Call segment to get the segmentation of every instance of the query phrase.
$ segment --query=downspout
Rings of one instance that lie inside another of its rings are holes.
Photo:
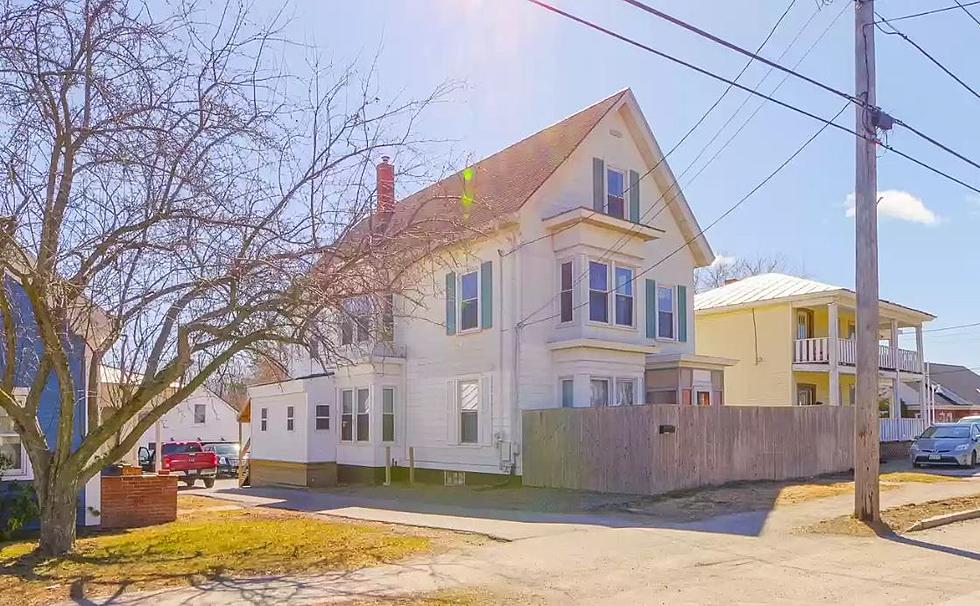
[[[523,293],[519,276],[523,247],[518,247],[513,261],[514,269],[511,276],[513,294],[512,308],[513,322],[513,344],[511,378],[511,405],[510,428],[512,447],[512,473],[516,473],[518,458],[523,455],[523,445],[521,433],[521,410],[519,398],[520,345],[522,334],[521,316],[523,308]]]

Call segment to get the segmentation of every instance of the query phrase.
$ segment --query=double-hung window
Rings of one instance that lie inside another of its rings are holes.
[[[674,289],[670,287],[657,286],[657,337],[663,339],[675,339],[675,310]]]
[[[623,378],[616,378],[616,394],[615,405],[622,406],[631,406],[635,404],[635,382],[633,379]]]
[[[193,420],[194,424],[202,424],[206,423],[206,405],[203,403],[194,403],[194,418]]]
[[[356,435],[359,442],[364,442],[369,441],[370,431],[369,396],[369,390],[365,388],[361,389],[357,389]]]
[[[267,431],[268,425],[268,408],[260,408],[260,431]]]
[[[0,458],[4,459],[7,467],[5,473],[11,476],[22,475],[25,471],[23,452],[21,440],[14,426],[13,419],[6,415],[4,411],[0,409]]]
[[[478,441],[480,389],[478,380],[458,381],[458,397],[460,413],[460,443],[469,444],[476,444]]]
[[[613,168],[608,168],[606,172],[607,195],[606,208],[606,212],[608,215],[620,218],[625,218],[625,185],[626,181],[624,172]]]
[[[559,278],[559,290],[560,322],[564,323],[573,321],[573,265],[571,261],[560,263]]]
[[[590,321],[607,323],[609,320],[609,298],[608,294],[609,286],[609,266],[604,263],[593,261],[589,261],[589,317]]]
[[[386,387],[382,389],[382,442],[395,442],[395,415],[394,388]]]
[[[295,427],[295,406],[286,406],[286,431],[293,431]]]
[[[615,267],[615,321],[617,325],[626,326],[634,326],[633,271],[632,269],[621,267]]]
[[[479,271],[472,271],[460,275],[459,282],[460,301],[459,310],[459,325],[461,331],[465,331],[475,329],[479,327],[480,319],[480,303],[479,299],[480,281]]]
[[[561,378],[559,381],[561,404],[562,408],[570,408],[574,407],[574,382],[573,378]]]
[[[315,405],[315,430],[330,430],[330,405]]]
[[[341,441],[353,441],[353,427],[354,423],[353,410],[354,394],[353,390],[343,390],[341,393]]]
[[[609,379],[603,378],[592,378],[590,382],[591,388],[591,407],[604,407],[609,405],[610,395],[610,383]]]
[[[348,345],[355,342],[363,342],[368,340],[370,323],[370,306],[368,300],[364,297],[358,297],[344,301],[340,326],[341,340],[341,345]]]

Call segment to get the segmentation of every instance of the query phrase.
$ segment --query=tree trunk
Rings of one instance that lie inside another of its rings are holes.
[[[74,482],[63,480],[52,480],[40,496],[40,537],[38,551],[41,555],[50,557],[67,554],[72,548],[76,537],[76,510],[77,488]]]

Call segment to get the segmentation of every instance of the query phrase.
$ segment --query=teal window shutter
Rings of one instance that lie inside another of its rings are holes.
[[[640,179],[639,174],[635,171],[629,170],[629,220],[635,223],[639,223],[640,219]]]
[[[652,339],[656,338],[657,319],[656,300],[656,282],[652,279],[645,279],[645,287],[646,337]]]
[[[492,262],[488,261],[481,264],[480,273],[481,295],[480,300],[481,328],[487,329],[492,327],[493,307],[492,308],[493,294]]]
[[[683,342],[687,342],[687,290],[686,286],[678,285],[676,288],[678,321],[678,341]]]
[[[446,276],[446,282],[445,286],[446,296],[446,307],[445,322],[447,335],[454,335],[456,332],[456,310],[457,306],[456,301],[456,272],[449,272]]]
[[[593,158],[593,195],[594,193],[593,206],[594,210],[598,212],[604,212],[605,204],[605,168],[603,159],[599,158]]]

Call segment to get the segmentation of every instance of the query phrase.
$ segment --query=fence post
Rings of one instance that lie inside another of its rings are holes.
[[[385,446],[385,477],[384,486],[391,486],[391,446]]]
[[[409,465],[409,482],[410,486],[415,484],[415,466],[414,447],[410,446],[408,449]]]

